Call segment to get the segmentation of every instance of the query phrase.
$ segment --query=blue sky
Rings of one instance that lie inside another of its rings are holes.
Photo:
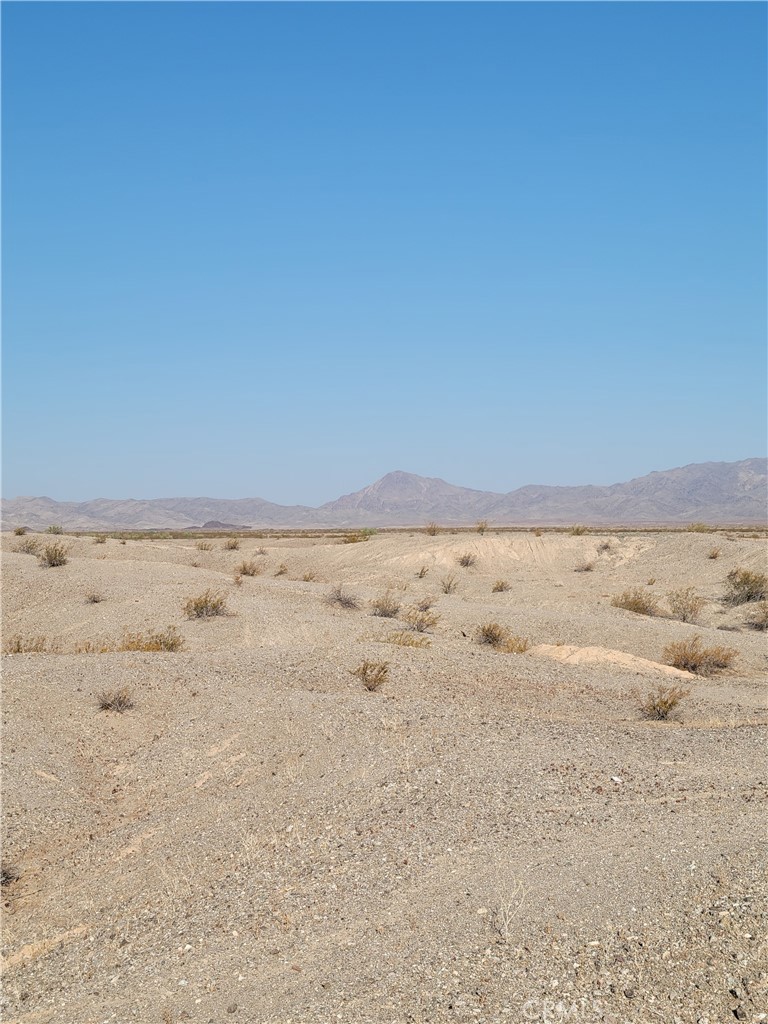
[[[479,4],[5,3],[3,7],[4,496],[44,494],[60,499],[209,495],[316,504],[360,487],[396,468],[497,492],[529,483],[610,483],[677,465],[766,454],[766,6],[752,3]]]

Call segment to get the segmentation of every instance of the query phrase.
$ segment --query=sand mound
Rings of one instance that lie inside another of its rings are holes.
[[[541,644],[531,649],[530,653],[552,658],[566,664],[581,665],[597,664],[612,665],[643,674],[652,673],[688,679],[696,678],[692,673],[617,650],[597,646],[583,647],[567,645],[553,645]]]

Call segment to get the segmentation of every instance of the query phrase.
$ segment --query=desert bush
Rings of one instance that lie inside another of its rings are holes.
[[[318,577],[316,571],[312,570],[308,570],[303,573],[302,580],[305,582],[311,582],[316,581]]]
[[[477,522],[475,527],[477,531],[480,535],[484,535],[488,528],[488,520],[482,519]]]
[[[542,532],[541,528],[536,527],[538,528],[534,528],[532,532],[533,532],[534,536],[538,537],[542,537]]]
[[[570,528],[569,533],[574,536],[580,536],[585,535],[588,531],[587,527],[582,525],[575,525]]]
[[[768,598],[768,574],[737,568],[727,574],[727,589],[723,599],[724,603],[735,606],[754,601],[760,601]]]
[[[279,577],[287,574],[288,568],[285,563],[281,563],[277,568],[274,574],[275,577]]]
[[[389,671],[389,664],[386,662],[380,662],[372,661],[365,659],[357,668],[352,670],[352,674],[358,677],[363,683],[367,690],[374,691],[380,687],[386,681]]]
[[[435,536],[440,533],[441,528],[434,522],[429,522],[425,528],[425,532],[430,536]]]
[[[640,698],[638,702],[638,708],[645,717],[652,720],[666,720],[674,709],[679,705],[681,701],[689,695],[691,691],[675,686],[666,686],[660,685],[652,691]]]
[[[122,713],[135,707],[130,690],[126,686],[115,690],[107,690],[103,691],[97,695],[97,703],[100,710],[105,711],[113,711],[118,713]]]
[[[38,556],[40,565],[44,567],[58,567],[67,564],[68,560],[68,549],[62,542],[54,542],[44,546],[42,553]]]
[[[415,607],[421,611],[429,611],[436,603],[436,598],[432,596],[426,595],[415,601]]]
[[[200,540],[195,545],[196,549],[202,552],[208,552],[213,549],[213,545],[209,541]]]
[[[768,630],[768,601],[762,601],[757,603],[751,614],[747,619],[745,624],[750,628],[755,630],[762,631]]]
[[[457,563],[464,568],[468,568],[474,566],[477,561],[477,556],[471,552],[465,552],[457,557]]]
[[[594,562],[588,561],[583,561],[574,566],[574,572],[584,573],[593,571],[594,567]]]
[[[343,539],[343,544],[348,544],[366,542],[376,533],[376,530],[369,528],[364,528],[345,535]]]
[[[94,604],[103,602],[103,597],[98,591],[92,590],[85,593],[85,602],[89,604]]]
[[[98,545],[102,545],[106,544],[107,538],[103,535],[96,535],[93,540],[93,544]]]
[[[711,675],[723,669],[729,668],[737,657],[737,653],[734,649],[721,646],[704,647],[701,635],[697,635],[692,638],[671,643],[665,647],[662,656],[664,662],[678,668],[704,676]]]
[[[429,571],[429,567],[426,565],[422,565],[417,572],[416,575],[417,578],[423,578],[427,575]]]
[[[48,534],[59,535],[64,533],[63,526],[56,524],[47,527],[45,532]]]
[[[372,613],[375,616],[387,618],[393,618],[397,616],[401,606],[401,602],[389,590],[384,594],[379,596],[371,601]]]
[[[424,610],[416,606],[411,606],[405,613],[403,617],[404,622],[407,628],[418,633],[423,633],[428,631],[436,625],[440,618],[439,615],[429,610]]]
[[[337,585],[325,596],[325,603],[343,608],[349,610],[353,610],[359,607],[358,599],[353,595],[343,589],[342,585]]]
[[[386,638],[386,642],[395,644],[400,646],[414,648],[426,648],[431,646],[431,642],[426,636],[404,630],[402,631],[397,631],[391,634]]]
[[[183,609],[188,618],[209,618],[226,614],[226,595],[208,589],[198,597],[188,599],[184,604]]]
[[[633,588],[613,597],[611,601],[612,606],[633,612],[633,613],[654,616],[659,613],[658,601],[654,595],[647,593],[639,588]]]
[[[19,870],[15,865],[5,862],[4,862],[0,868],[0,886],[4,889],[20,879],[21,875]]]
[[[114,653],[116,649],[114,643],[110,641],[95,642],[88,640],[76,642],[74,649],[74,653],[79,655],[84,654],[97,654]]]
[[[240,546],[240,539],[236,538],[227,538],[223,545],[223,550],[239,550]]]
[[[444,594],[453,594],[458,588],[458,580],[455,574],[451,573],[441,578],[440,585],[441,589]]]
[[[609,552],[612,550],[612,544],[610,540],[602,540],[597,546],[597,553],[601,554]]]
[[[530,643],[528,639],[524,637],[511,634],[508,634],[501,648],[504,653],[519,654],[524,653],[530,648]]]
[[[699,522],[689,524],[686,528],[688,532],[701,533],[710,533],[714,531],[713,527],[705,523]]]
[[[23,536],[28,532],[28,528],[24,526],[16,526],[13,531],[15,536]]]
[[[699,615],[705,604],[705,600],[697,594],[694,588],[688,587],[671,591],[666,595],[672,617],[684,622],[692,623],[697,621]]]
[[[492,584],[491,591],[494,593],[506,592],[510,589],[510,585],[507,581],[502,579],[498,579]]]
[[[495,647],[500,647],[507,635],[507,630],[496,622],[489,622],[478,626],[476,632],[476,641],[480,644],[486,644]]]
[[[714,547],[709,550],[707,557],[712,560],[716,560],[721,554],[721,549],[718,547]]]
[[[241,576],[254,577],[260,575],[262,568],[258,563],[252,560],[243,560],[234,571]]]
[[[38,539],[33,537],[25,537],[25,539],[15,546],[15,551],[18,553],[23,553],[32,555],[36,555],[39,553],[40,543]]]
[[[5,643],[3,649],[5,654],[45,653],[49,654],[60,653],[62,643],[58,640],[49,640],[44,636],[26,637],[20,634],[14,634]]]
[[[127,632],[117,650],[123,651],[164,652],[176,652],[183,649],[185,642],[174,626],[170,625],[163,631],[151,631],[146,634],[139,632]]]
[[[266,547],[261,546],[254,551],[257,556],[266,556],[268,553]]]

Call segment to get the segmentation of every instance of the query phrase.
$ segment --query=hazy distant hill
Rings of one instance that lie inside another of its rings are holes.
[[[254,527],[415,526],[433,519],[447,525],[471,524],[482,517],[494,524],[603,524],[684,523],[698,520],[716,523],[765,522],[768,517],[768,459],[750,459],[732,463],[705,463],[649,474],[625,483],[603,486],[556,487],[529,485],[505,494],[474,490],[396,470],[368,487],[318,507],[276,505],[259,498],[236,499],[184,498],[141,500],[98,499],[80,503],[58,502],[46,497],[22,497],[2,501],[3,529],[22,524],[38,530],[56,522],[72,530],[179,529],[198,527],[212,520]]]

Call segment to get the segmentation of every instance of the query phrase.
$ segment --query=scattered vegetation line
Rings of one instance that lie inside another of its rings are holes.
[[[768,596],[768,575],[764,573],[751,571],[746,569],[738,568],[728,573],[727,577],[726,592],[723,598],[724,603],[732,606],[736,606],[746,603],[765,600]]]
[[[61,642],[57,640],[50,640],[45,636],[26,637],[21,634],[14,634],[5,641],[3,648],[5,654],[25,654],[29,653],[46,654],[61,653]]]
[[[109,690],[103,691],[97,695],[97,701],[99,709],[103,711],[112,711],[123,714],[122,713],[135,707],[131,693],[128,688],[123,687],[116,690]]]
[[[431,644],[430,640],[425,636],[403,630],[404,631],[397,631],[391,634],[386,638],[387,642],[395,644],[400,646],[412,648],[428,648]]]
[[[365,659],[357,668],[352,670],[352,674],[358,677],[363,683],[367,690],[374,691],[381,687],[388,677],[389,671],[389,663],[372,661]]]
[[[703,676],[710,676],[721,670],[730,668],[738,654],[734,649],[718,645],[707,647],[703,646],[701,635],[696,635],[692,638],[671,643],[664,648],[662,659],[666,664]]]
[[[68,561],[68,549],[65,544],[58,542],[53,542],[44,546],[42,553],[38,556],[40,565],[44,567],[57,567],[65,565]]]
[[[325,596],[325,602],[330,605],[334,605],[349,610],[353,610],[359,607],[358,599],[353,595],[343,589],[342,585],[337,585]]]
[[[661,685],[638,700],[638,708],[647,719],[663,721],[667,720],[671,712],[675,710],[682,700],[690,695],[690,690],[675,686],[665,686]]]
[[[611,601],[612,606],[639,614],[654,616],[659,613],[659,605],[655,596],[644,591],[640,588],[633,588],[625,591],[621,594],[613,597]]]
[[[139,632],[127,632],[124,637],[119,648],[120,651],[169,652],[176,652],[184,648],[185,642],[174,626],[170,625],[163,631],[151,631],[146,634]]]
[[[396,617],[401,607],[401,602],[389,590],[384,594],[371,600],[372,614],[379,617],[390,618]]]
[[[226,614],[226,595],[208,589],[198,597],[188,599],[184,605],[184,611],[188,618],[209,618]]]

